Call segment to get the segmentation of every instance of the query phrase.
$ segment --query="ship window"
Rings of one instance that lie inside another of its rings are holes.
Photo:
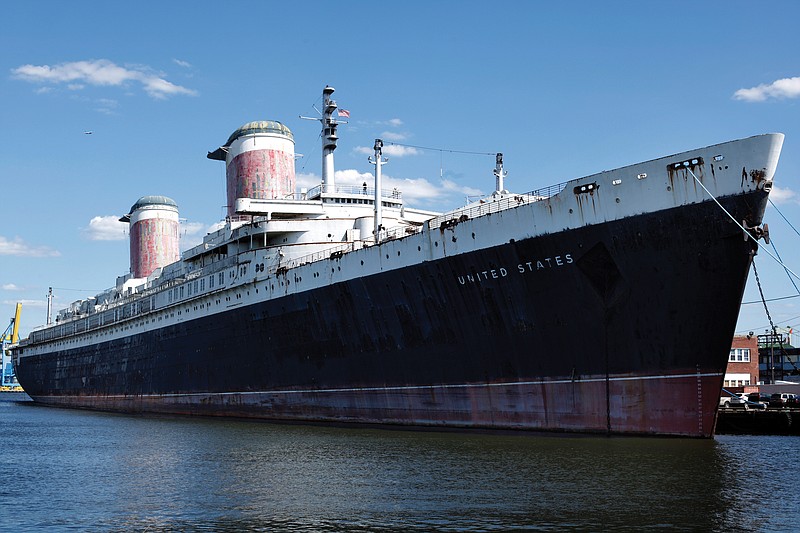
[[[195,286],[193,288],[195,293],[199,292],[198,291],[198,281],[194,281],[193,285]]]
[[[184,287],[182,284],[180,287],[180,298],[183,298],[184,296]]]
[[[213,275],[209,276],[209,288],[213,288],[214,286],[214,282],[215,280]]]
[[[193,294],[192,289],[192,283],[189,283],[187,289],[187,296],[191,296]]]

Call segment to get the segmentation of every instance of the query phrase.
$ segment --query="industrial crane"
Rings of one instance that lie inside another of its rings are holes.
[[[0,346],[2,353],[1,365],[0,369],[2,372],[0,376],[0,390],[9,390],[13,391],[22,390],[16,378],[12,361],[7,349],[9,345],[17,343],[19,339],[19,326],[22,303],[17,303],[14,317],[12,318],[10,323],[0,338]]]

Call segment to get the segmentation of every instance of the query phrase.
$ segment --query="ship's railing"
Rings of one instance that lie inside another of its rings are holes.
[[[351,243],[346,243],[314,252],[313,253],[283,261],[277,266],[270,269],[272,273],[282,269],[294,268],[301,265],[317,261],[341,254],[347,253],[356,249],[356,242]],[[360,243],[362,241],[356,241]]]
[[[327,194],[335,193],[336,194],[361,195],[370,197],[374,197],[375,191],[374,187],[353,185],[335,185],[332,190],[325,191],[323,185],[319,185],[310,189],[307,193],[307,198],[315,198],[319,196],[324,192]],[[396,188],[391,190],[381,189],[381,197],[394,199],[398,200],[402,199],[402,192]]]
[[[366,239],[345,243],[281,262],[278,266],[270,268],[269,273],[272,274],[278,271],[298,267],[310,263],[325,259],[338,257],[346,253],[366,247],[374,245],[373,239]],[[421,231],[422,227],[407,226],[403,226],[386,230],[382,230],[380,234],[380,241],[384,242],[404,237]]]
[[[451,222],[475,218],[485,215],[502,211],[525,204],[547,199],[563,190],[568,182],[564,182],[559,184],[553,185],[526,193],[512,195],[496,200],[488,200],[440,215],[427,222],[431,229],[437,229]]]

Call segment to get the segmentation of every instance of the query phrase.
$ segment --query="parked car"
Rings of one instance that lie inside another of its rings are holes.
[[[762,409],[766,409],[767,405],[759,401],[754,402],[749,399],[750,394],[746,393],[736,393],[745,403],[745,409],[755,409],[757,410]]]
[[[725,408],[744,408],[746,402],[741,397],[737,396],[731,396],[724,393],[720,398],[719,406]]]
[[[756,403],[764,407],[760,408],[766,408],[771,398],[769,394],[757,392],[746,395],[751,407],[756,407]]]
[[[793,402],[795,395],[788,393],[773,393],[770,398],[769,407],[782,408],[787,406],[787,402],[791,397]]]
[[[792,394],[786,401],[786,407],[791,408],[800,408],[800,396],[796,395],[797,394]]]

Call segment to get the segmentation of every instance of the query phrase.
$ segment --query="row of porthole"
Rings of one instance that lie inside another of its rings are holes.
[[[90,338],[94,339],[95,338],[110,335],[136,327],[143,326],[142,321],[139,321],[134,324],[118,327],[93,334]],[[73,344],[81,341],[83,339],[74,338],[68,340],[56,342],[54,346],[60,346],[65,343],[69,344]],[[175,318],[175,312],[170,313],[170,318]],[[143,324],[149,324],[150,320],[146,319]],[[159,321],[163,320],[163,316],[159,315],[158,319]],[[178,309],[177,314],[181,315],[182,311]],[[216,299],[216,304],[220,303],[220,299]],[[193,309],[197,310],[199,306],[195,305]],[[186,313],[190,312],[187,306]],[[201,309],[205,304],[200,304]],[[238,293],[237,298],[241,296]],[[153,323],[155,323],[155,319],[153,319]]]
[[[86,338],[93,339],[126,330],[131,329],[136,326],[132,325],[127,325],[119,327],[96,333],[91,334]],[[52,345],[56,347],[66,344],[73,344],[78,343],[83,341],[85,339],[79,338],[73,338],[65,340],[56,342]],[[141,323],[137,323],[136,325],[141,325]]]
[[[134,325],[128,325],[104,332],[97,333],[92,337],[109,335],[127,330],[136,326],[142,326],[141,321]],[[60,346],[63,342],[74,343],[78,342],[80,339],[71,339],[68,341],[63,341],[56,344],[56,346]],[[263,268],[262,264],[256,265],[256,270],[262,270]],[[297,283],[302,281],[302,276],[294,278]],[[235,298],[240,299],[241,297],[241,293],[237,293]],[[147,319],[143,324],[149,324],[151,320]],[[319,277],[319,273],[315,272],[313,277]],[[174,318],[175,314],[174,312],[170,314],[170,318]],[[274,284],[270,284],[270,288],[274,291]],[[194,311],[198,310],[198,306],[194,304]],[[158,316],[159,321],[163,320],[163,316]],[[221,301],[217,298],[216,302],[217,306]],[[434,245],[438,247],[438,242],[435,240]],[[226,301],[230,301],[230,296],[226,297]],[[178,310],[178,315],[182,314],[182,310]],[[400,256],[400,251],[398,250],[396,255]],[[200,308],[203,308],[205,304],[200,304]],[[418,245],[418,251],[421,251],[421,247]],[[332,273],[335,273],[336,269],[332,269]],[[341,271],[341,267],[337,266],[338,270]],[[361,263],[363,267],[364,262],[362,259]],[[258,288],[256,288],[256,293],[259,293]],[[185,312],[189,312],[188,306]],[[387,253],[386,258],[388,259],[389,255]],[[249,296],[249,291],[246,292]],[[287,279],[287,286],[289,282]],[[472,233],[474,239],[474,232],[473,234]]]
[[[144,322],[138,321],[134,324],[122,326],[93,334],[89,338],[93,339],[99,337],[110,335],[138,327],[151,323],[148,318]],[[73,344],[81,341],[82,339],[73,338],[75,339],[71,339],[57,342],[54,346],[60,346],[65,343],[69,344]],[[170,313],[170,318],[175,318],[175,312]],[[161,321],[164,317],[160,314],[157,320]],[[177,314],[181,315],[182,311],[178,309]],[[220,304],[220,299],[216,300],[216,304]],[[195,305],[193,309],[197,310],[199,306]],[[200,304],[201,309],[205,304]],[[187,307],[186,311],[188,314],[189,310]],[[153,323],[155,323],[155,319],[153,319]],[[236,297],[239,297],[238,293]]]
[[[263,269],[263,264],[256,264],[256,271]],[[295,282],[302,282],[302,277],[295,277]],[[241,298],[241,293],[237,293],[236,296],[237,300]],[[113,333],[111,332],[104,333],[100,333],[100,335],[107,335]],[[313,277],[319,277],[319,273],[315,272]],[[131,327],[135,326],[124,326],[124,331]],[[270,284],[270,288],[274,291],[274,284]],[[438,247],[438,241],[434,241],[435,247]],[[397,256],[401,256],[401,252],[398,249]],[[341,272],[341,266],[337,266],[337,269]],[[230,296],[226,297],[226,301],[230,301]],[[194,310],[198,310],[198,306],[194,305]],[[76,338],[68,342],[77,342]],[[180,309],[177,315],[181,315],[182,311]],[[472,238],[475,239],[475,234],[472,232]],[[364,266],[364,261],[361,259],[361,265]],[[336,269],[332,269],[332,273],[336,273]],[[220,304],[220,300],[216,300],[216,304]],[[421,251],[421,246],[418,246],[418,251]],[[389,259],[389,254],[386,254],[386,258]],[[172,313],[170,317],[174,317],[174,313]],[[116,329],[113,332],[117,332],[120,330]],[[204,304],[200,304],[201,309]],[[163,319],[159,316],[159,321]],[[258,293],[258,288],[256,288],[256,292]],[[455,241],[455,237],[453,237],[454,243]],[[249,296],[249,291],[246,292]],[[189,312],[188,307],[186,312]],[[149,323],[149,320],[144,323]],[[288,279],[287,284],[288,286],[289,280]]]

